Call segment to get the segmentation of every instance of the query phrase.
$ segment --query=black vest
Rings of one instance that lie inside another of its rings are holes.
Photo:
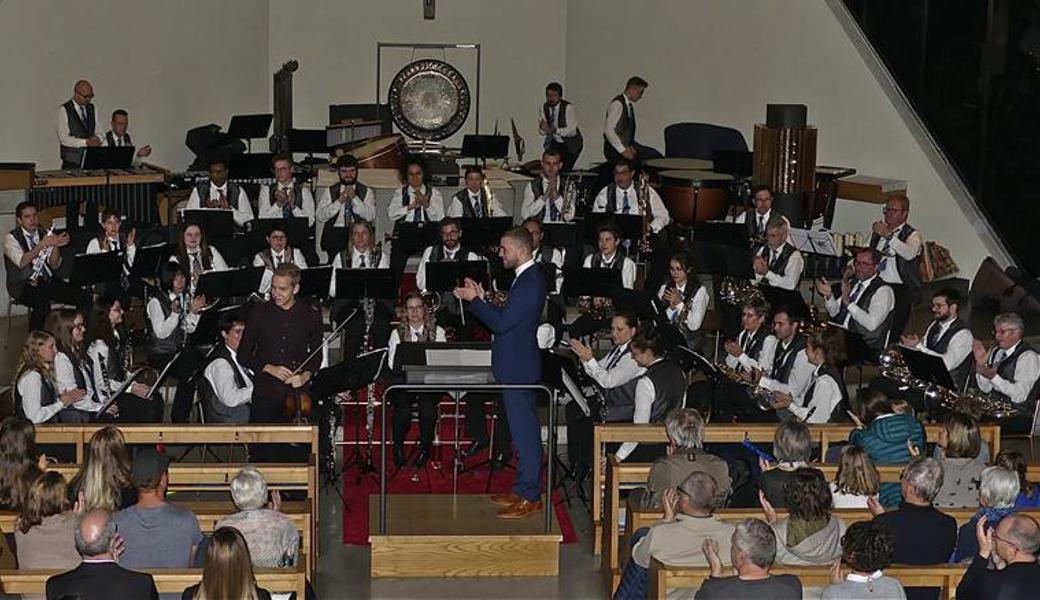
[[[112,131],[109,131],[105,133],[106,138],[106,142],[109,147],[115,147],[116,143],[116,139]],[[128,132],[123,136],[124,140],[124,146],[133,146],[133,143]]]
[[[33,271],[33,266],[31,262],[23,268],[19,268],[16,264],[9,259],[5,252],[3,257],[6,274],[6,281],[9,294],[12,299],[16,299],[20,297],[28,280],[30,279]],[[20,227],[17,227],[10,232],[13,237],[23,252],[28,252],[29,248],[28,241],[24,235]],[[45,267],[40,277],[44,279],[49,278],[49,270]],[[44,232],[38,229],[36,234],[42,239]]]
[[[767,260],[769,270],[777,275],[781,276],[785,275],[786,268],[790,258],[796,250],[794,246],[785,242],[782,246],[776,260],[768,262],[771,254],[771,249],[767,246],[762,246],[759,255],[763,258]]]
[[[625,257],[620,247],[615,252],[613,261],[610,265],[606,265],[603,260],[603,256],[598,252],[591,254],[590,268],[597,269],[603,268],[619,270],[623,270],[623,268]]]
[[[850,317],[849,322],[849,330],[861,335],[867,345],[873,350],[880,352],[885,347],[887,335],[890,329],[894,310],[890,310],[875,330],[867,330],[854,319]],[[869,308],[870,302],[874,294],[882,287],[888,285],[878,274],[872,281],[860,294],[855,302],[856,305],[865,311]],[[843,310],[839,312],[839,316],[848,311]],[[836,320],[841,322],[842,317]]]
[[[77,358],[70,354],[65,354],[73,366],[73,373],[77,388],[88,390],[88,397],[98,402],[104,401],[96,387],[93,375],[93,367],[92,362],[88,357]]]
[[[925,347],[939,354],[945,354],[953,337],[959,332],[969,328],[962,320],[958,318],[953,321],[941,337],[938,338],[934,344],[930,344],[928,338],[928,332],[931,328],[939,326],[938,322],[933,322],[926,331],[924,337]],[[961,364],[950,371],[951,378],[955,385],[957,390],[963,389],[972,370],[974,359],[973,353],[969,352]]]
[[[761,231],[758,230],[758,218],[759,216],[756,210],[753,208],[745,212],[745,223],[749,239],[756,236],[764,236],[769,223],[769,219],[765,219],[763,223],[763,227]],[[770,215],[770,219],[775,217],[775,210],[774,208]]]
[[[429,257],[429,262],[442,262],[446,260],[446,256],[443,244],[438,244],[431,247],[431,251]],[[466,247],[460,245],[456,250],[453,256],[453,262],[456,262],[468,260],[470,252]]]
[[[541,198],[545,192],[545,186],[541,176],[534,178],[531,183],[531,188],[534,198]],[[546,217],[546,213],[549,209],[548,202],[554,202],[554,199],[546,199],[546,204],[535,216],[539,221],[543,221]],[[557,191],[561,198],[563,197],[565,183],[562,177],[557,177]],[[561,207],[559,217],[561,221],[564,217],[561,202]]]
[[[238,200],[240,196],[239,188],[235,183],[228,181],[226,184],[226,194],[229,208],[236,211],[238,207]],[[199,198],[199,208],[207,208],[207,203],[210,197],[209,193],[211,182],[207,180],[195,187]]]
[[[816,388],[816,384],[819,379],[824,376],[829,376],[836,382],[840,391],[841,399],[833,409],[828,417],[828,423],[840,423],[848,420],[846,412],[850,407],[847,390],[840,370],[834,367],[827,365],[823,365],[820,369],[817,377],[809,386],[804,397],[802,406],[807,407],[811,404]],[[806,420],[808,421],[808,414]]]
[[[462,208],[464,218],[476,218],[476,209],[471,202],[470,195],[468,188],[464,188],[453,195],[454,199],[458,201]],[[480,200],[483,204],[482,211],[482,217],[489,217],[490,204],[488,199],[483,190],[479,190],[479,194]]]
[[[1026,352],[1036,353],[1035,349],[1024,341],[1020,341],[1013,354],[1005,357],[996,368],[998,375],[1011,383],[1015,383],[1015,370],[1018,358]],[[1034,411],[1040,391],[1040,378],[1029,391],[1024,403],[1014,403],[1022,415],[1031,416]],[[994,397],[1011,402],[1010,397],[1005,394],[994,389],[989,393]]]
[[[179,324],[170,335],[165,338],[158,338],[154,331],[151,332],[151,343],[149,349],[149,355],[170,355],[174,354],[182,347],[185,336],[185,329]],[[161,308],[164,319],[169,318],[172,312],[172,301],[170,300],[167,292],[160,292],[155,298],[158,302]]]
[[[95,108],[93,104],[86,105],[87,118],[85,122],[81,117],[77,106],[72,99],[62,105],[67,115],[69,133],[72,137],[80,139],[89,139],[94,133],[96,129],[96,121]],[[78,168],[82,167],[83,160],[86,148],[79,148],[60,146],[60,157],[63,163],[63,168],[69,167]]]
[[[654,385],[655,397],[651,409],[650,423],[656,423],[663,422],[668,413],[675,409],[683,406],[687,387],[687,379],[678,363],[665,358],[648,367],[644,377],[649,378]]]
[[[407,206],[410,204],[409,187],[407,184],[401,187],[402,201],[402,206]],[[428,196],[432,196],[432,187],[424,183],[420,191]],[[397,220],[398,223],[403,222],[413,222],[409,220],[414,210],[407,213]],[[422,214],[426,222],[430,222],[428,207],[427,209],[422,209]]]
[[[57,392],[51,381],[46,377],[41,374],[41,381],[40,406],[43,407],[49,406],[59,401]],[[26,418],[22,402],[22,398],[16,382],[13,390],[14,394],[16,414],[22,418]],[[59,421],[58,415],[55,415],[43,423],[55,423]]]
[[[563,136],[563,143],[568,153],[575,157],[579,154],[583,148],[583,138],[580,129],[576,129],[574,134],[570,136]],[[557,108],[557,129],[562,129],[567,127],[567,120],[566,113],[570,103],[562,98]],[[543,106],[543,112],[544,120],[551,125],[551,108],[546,102]],[[545,135],[544,144],[544,148],[549,148],[553,139],[553,134]]]
[[[265,268],[274,272],[274,260],[273,253],[270,247],[269,247],[259,253],[258,254],[264,264]],[[295,249],[288,244],[283,251],[281,264],[295,264]]]
[[[788,383],[792,371],[798,355],[806,346],[806,339],[802,334],[797,334],[788,347],[786,352],[783,350],[782,343],[778,341],[777,347],[775,353],[770,378],[784,384]]]
[[[213,255],[209,248],[200,248],[198,252],[200,260],[202,264],[203,271],[210,271],[213,267]],[[189,282],[192,269],[192,261],[190,253],[189,254],[186,249],[183,253],[179,252],[176,255],[178,263],[185,269],[189,276]]]
[[[895,253],[896,266],[901,280],[906,286],[913,304],[917,304],[920,300],[923,283],[920,266],[924,248],[913,260],[907,260]],[[905,222],[895,237],[904,243],[916,229]],[[880,240],[879,234],[873,233],[870,240],[870,248],[876,248]]]
[[[353,246],[349,246],[347,249],[340,251],[339,255],[341,264],[345,268],[360,268],[360,264],[355,264],[354,259]],[[382,256],[375,252],[376,247],[372,246],[367,253],[366,264],[365,268],[374,269],[379,267]]]
[[[355,181],[354,186],[356,197],[359,201],[363,202],[368,193],[368,188],[359,181]],[[343,185],[342,182],[337,182],[328,188],[331,199],[333,203],[337,202]],[[344,226],[350,226],[354,220],[352,201],[341,207],[341,211],[346,211],[350,218],[345,218]],[[326,222],[326,229],[329,223],[334,225],[338,217]]]
[[[292,190],[293,207],[302,207],[303,197],[303,186],[299,182],[293,181]],[[268,197],[269,201],[272,206],[276,206],[275,193],[282,186],[278,181],[268,185]],[[229,203],[233,202],[229,198]],[[230,190],[230,182],[229,184],[229,192]]]
[[[246,404],[232,407],[220,402],[212,385],[205,377],[199,377],[202,383],[201,387],[208,403],[211,421],[217,423],[249,423],[250,405]],[[217,360],[225,360],[231,366],[235,384],[238,389],[247,388],[246,375],[236,364],[231,355],[230,351],[224,343],[218,343],[211,352],[210,359],[202,369],[203,370]]]
[[[632,379],[620,385],[610,388],[599,388],[604,400],[604,404],[601,408],[601,420],[605,422],[631,422],[634,414],[635,400],[635,389],[640,377],[633,377]],[[600,364],[608,371],[615,367],[631,350],[630,346],[626,346],[624,350],[608,361]]]
[[[745,352],[749,357],[757,361],[758,360],[764,345],[764,343],[770,334],[768,328],[763,324],[752,336],[751,341]]]
[[[634,117],[634,108],[632,117],[630,117],[627,100],[623,94],[619,94],[611,100],[621,103],[622,110],[621,115],[615,126],[615,132],[623,145],[627,146],[631,146],[635,140],[636,132],[636,123]]]
[[[605,211],[606,214],[616,214],[615,204],[617,203],[617,195],[618,189],[616,184],[612,183],[607,186],[607,195]],[[629,198],[629,205],[630,209],[628,214],[633,215],[640,215],[641,213],[639,206],[638,196],[640,192],[638,183],[634,181],[632,186],[629,191],[633,194]]]

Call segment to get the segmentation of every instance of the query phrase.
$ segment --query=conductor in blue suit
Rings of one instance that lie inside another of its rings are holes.
[[[505,269],[515,269],[515,277],[504,307],[498,308],[484,302],[485,290],[471,278],[453,292],[457,297],[470,302],[469,310],[493,332],[492,371],[498,384],[539,384],[542,376],[541,357],[536,336],[546,296],[545,279],[533,258],[533,241],[527,229],[519,227],[507,231],[501,238],[500,255]],[[517,390],[503,391],[504,404],[510,429],[519,460],[516,481],[512,491],[491,496],[492,501],[504,507],[497,513],[500,518],[513,519],[521,518],[542,510],[540,475],[542,456],[540,425],[536,411],[536,391],[527,389]]]

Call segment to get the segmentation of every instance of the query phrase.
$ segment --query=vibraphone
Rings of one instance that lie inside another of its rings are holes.
[[[165,182],[167,172],[156,167],[142,165],[134,168],[96,171],[70,170],[46,171],[36,172],[29,198],[41,209],[64,205],[77,213],[80,202],[96,209],[101,206],[118,212],[134,223],[159,223],[156,196]]]

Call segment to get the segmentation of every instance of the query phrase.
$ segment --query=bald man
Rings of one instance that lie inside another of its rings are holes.
[[[96,108],[93,103],[94,91],[90,81],[81,80],[75,83],[72,98],[59,107],[56,119],[56,130],[60,147],[60,154],[62,162],[62,169],[78,169],[82,167],[85,147],[97,147],[102,145],[102,138],[99,132]]]
[[[81,600],[103,600],[113,598],[129,600],[158,600],[158,594],[153,578],[150,574],[131,571],[120,566],[116,563],[123,550],[122,540],[117,534],[116,525],[107,511],[95,510],[78,515],[73,533],[75,546],[82,559],[81,563],[74,569],[49,578],[46,583],[46,596],[48,600],[66,597],[75,597]]]
[[[998,600],[1036,597],[1036,590],[1040,588],[1040,565],[1037,561],[1040,550],[1040,526],[1034,518],[1023,514],[1012,514],[1005,517],[992,527],[985,515],[976,522],[976,534],[979,550],[957,588],[956,598],[966,600]]]

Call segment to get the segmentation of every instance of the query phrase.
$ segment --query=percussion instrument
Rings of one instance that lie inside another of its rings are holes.
[[[691,226],[696,222],[702,222],[721,218],[727,206],[729,188],[733,178],[731,175],[697,170],[665,170],[658,174],[661,184],[660,195],[664,204],[675,221],[684,225]]]
[[[442,140],[449,137],[461,128],[468,117],[471,97],[467,83],[460,72],[446,62],[432,59],[423,59],[411,63],[402,68],[393,79],[389,87],[388,100],[393,120],[400,130],[410,137],[423,140]]]
[[[166,172],[146,164],[132,168],[95,171],[73,170],[37,171],[28,197],[40,210],[57,206],[66,206],[70,201],[94,204],[119,213],[132,222],[159,223],[159,218],[155,199],[166,177]]]
[[[673,157],[651,159],[644,162],[645,167],[651,171],[678,170],[687,170],[710,171],[714,168],[713,161],[704,159]]]
[[[359,168],[384,168],[399,169],[402,165],[405,152],[404,138],[399,134],[389,134],[358,141],[336,149],[335,153],[337,161],[341,155],[350,155],[358,160]]]

